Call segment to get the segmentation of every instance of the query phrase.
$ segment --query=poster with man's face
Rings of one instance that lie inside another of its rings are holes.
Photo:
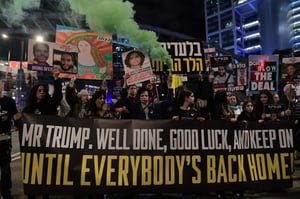
[[[60,77],[73,77],[69,74],[77,74],[77,66],[78,48],[75,46],[60,44],[52,42],[40,42],[30,39],[28,42],[28,64],[27,68],[32,71],[47,72],[52,72],[54,66],[60,70]]]
[[[107,33],[93,31],[89,30],[79,29],[72,27],[57,25],[56,30],[56,42],[60,44],[72,45],[78,47],[78,65],[76,77],[78,79],[99,80],[103,79],[110,80],[112,79],[113,71],[113,60],[112,56],[113,52],[112,39],[112,35]]]

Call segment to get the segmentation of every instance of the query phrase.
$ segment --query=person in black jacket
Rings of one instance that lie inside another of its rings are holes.
[[[29,98],[27,100],[26,105],[22,111],[24,113],[30,113],[42,115],[57,115],[59,106],[63,96],[62,93],[62,85],[60,80],[59,75],[60,72],[58,68],[54,68],[53,71],[54,82],[53,83],[54,87],[54,91],[51,97],[50,93],[49,95],[47,84],[38,84],[33,87],[30,92]],[[37,198],[33,195],[28,195],[28,198],[31,199]],[[43,199],[46,199],[50,196],[44,195],[43,194]]]
[[[12,198],[11,193],[12,182],[11,177],[11,169],[10,165],[11,161],[11,151],[12,147],[11,140],[11,129],[12,125],[11,121],[19,119],[21,117],[18,112],[15,101],[12,98],[2,95],[2,91],[4,90],[4,86],[1,80],[0,83],[0,167],[1,171],[0,182],[0,198],[2,195],[2,198],[6,199],[10,199]]]
[[[63,96],[62,95],[62,85],[60,80],[58,76],[59,76],[59,71],[56,67],[53,70],[54,83],[53,81],[54,89],[54,93],[50,96],[47,85],[43,84],[38,84],[34,86],[31,90],[29,97],[27,100],[26,105],[23,110],[22,112],[26,113],[30,113],[46,115],[55,115],[59,112],[58,111],[57,109]]]

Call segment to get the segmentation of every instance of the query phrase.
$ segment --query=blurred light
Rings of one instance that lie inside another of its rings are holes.
[[[2,34],[2,38],[7,39],[8,37],[8,35],[4,34]]]
[[[43,36],[38,35],[37,37],[36,35],[36,41],[41,42],[45,41],[44,40]]]

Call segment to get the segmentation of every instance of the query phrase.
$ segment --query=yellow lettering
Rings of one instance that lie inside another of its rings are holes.
[[[140,156],[130,156],[130,160],[132,167],[132,184],[133,186],[137,186],[138,171],[138,167],[140,160]]]
[[[34,153],[33,156],[32,166],[31,177],[31,184],[35,184],[37,178],[37,184],[42,184],[43,169],[44,159],[44,154],[39,154],[39,156],[38,158],[38,154]]]
[[[244,162],[244,155],[239,155],[238,158],[238,168],[239,174],[238,176],[239,182],[246,182],[247,180],[245,171]]]
[[[46,184],[49,185],[51,184],[52,178],[52,171],[53,159],[56,158],[56,154],[46,154],[46,158],[48,159],[47,174],[47,179]]]
[[[237,180],[237,174],[232,172],[233,170],[233,162],[236,162],[237,161],[236,156],[237,155],[228,155],[228,181],[231,182],[236,182]]]
[[[287,162],[286,163],[286,158],[290,157],[289,156],[289,154],[287,153],[281,153],[280,156],[281,160],[282,176],[283,179],[290,179],[291,177],[291,173],[290,175],[286,174],[288,173],[286,172],[289,166]]]
[[[100,165],[99,167],[99,160],[97,155],[94,156],[94,161],[95,175],[96,185],[99,186],[101,185],[101,181],[104,168],[106,160],[106,156],[105,155],[101,156],[101,160]]]
[[[57,164],[56,179],[56,185],[60,185],[61,177],[62,160],[62,154],[58,154],[57,160]]]
[[[192,183],[195,184],[200,184],[201,182],[201,171],[197,165],[197,163],[200,163],[201,161],[201,156],[192,156],[192,167],[196,174],[196,176],[193,176],[192,179]]]
[[[151,168],[152,170],[151,165],[151,156],[142,156],[142,166],[141,171],[142,171],[141,175],[142,185],[151,185]]]
[[[86,178],[86,173],[89,173],[90,172],[90,168],[87,168],[87,161],[93,158],[93,156],[91,155],[83,155],[82,158],[81,172],[81,176],[80,185],[84,186],[88,186],[92,184],[91,183],[90,181],[86,181],[85,176]]]
[[[267,175],[266,166],[265,158],[264,154],[257,154],[256,157],[256,162],[258,174],[259,180],[265,180],[267,179]]]
[[[162,185],[163,183],[163,157],[161,156],[154,156],[153,159],[153,184],[156,185]]]
[[[64,168],[64,172],[63,181],[63,185],[73,185],[73,181],[69,181],[68,178],[69,165],[70,159],[70,155],[68,154],[65,155]]]
[[[251,177],[252,182],[253,181],[257,181],[258,179],[257,173],[256,169],[255,158],[254,154],[249,154],[247,155],[248,161],[249,169]]]
[[[183,170],[184,166],[185,156],[176,156],[176,160],[178,171],[178,184],[183,184],[183,172],[184,174]]]
[[[174,176],[175,177],[173,174],[175,173],[175,161],[173,156],[165,156],[165,184],[167,185],[174,184],[175,182]]]
[[[117,156],[113,155],[109,156],[107,158],[107,165],[106,180],[106,185],[109,186],[115,186],[116,184],[116,182],[112,181],[111,175],[113,174],[111,173],[115,173],[115,168],[112,167],[112,161],[117,159]]]
[[[224,157],[223,155],[220,155],[219,160],[218,172],[217,181],[218,183],[222,182],[222,178],[221,180],[222,177],[224,182],[225,182],[229,181],[227,179],[226,167]]]
[[[216,157],[212,155],[208,155],[207,158],[207,183],[215,183],[216,181]]]
[[[120,156],[119,159],[118,176],[118,185],[121,186],[128,186],[129,184],[128,178],[129,168],[129,160],[128,156]],[[124,181],[124,185],[123,183]]]
[[[29,182],[30,169],[31,155],[30,153],[21,153],[22,159],[21,157],[22,161],[23,181],[24,184],[28,184]]]
[[[279,162],[278,153],[274,154],[274,159],[272,160],[270,155],[269,153],[265,155],[267,155],[268,174],[270,180],[274,179],[273,178],[273,174],[275,173],[276,175],[276,179],[280,179],[281,178],[279,166],[280,165]]]

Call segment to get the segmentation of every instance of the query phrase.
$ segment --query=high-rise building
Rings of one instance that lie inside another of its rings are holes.
[[[246,56],[250,54],[272,54],[274,51],[283,49],[292,48],[296,50],[300,50],[300,0],[216,0],[204,0],[206,24],[206,40],[209,45],[219,47],[238,55]]]
[[[290,43],[291,43],[294,50],[294,52],[300,52],[300,0],[290,0],[290,2],[288,6],[288,21],[290,33]]]

